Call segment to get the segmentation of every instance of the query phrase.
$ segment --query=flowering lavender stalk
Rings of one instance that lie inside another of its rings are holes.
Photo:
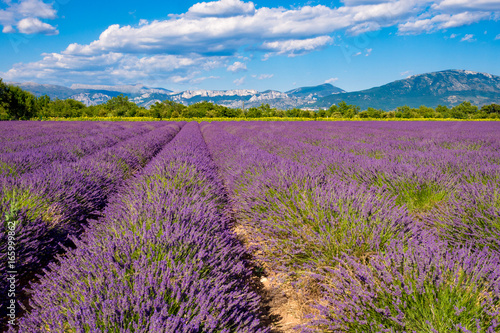
[[[290,273],[314,266],[331,265],[333,258],[346,251],[360,256],[383,248],[391,239],[413,237],[419,226],[409,215],[408,210],[395,206],[395,198],[391,198],[383,189],[373,189],[337,180],[333,178],[327,179],[316,171],[296,163],[280,159],[256,148],[244,148],[250,144],[234,139],[231,134],[218,131],[217,125],[208,125],[203,129],[214,157],[228,173],[241,168],[230,182],[233,187],[232,199],[238,218],[248,231],[249,240],[256,245],[259,259],[275,270]],[[221,148],[228,146],[228,141],[233,143],[231,150]]]
[[[12,176],[16,177],[33,170],[40,168],[47,168],[52,162],[71,162],[76,161],[81,157],[90,155],[104,148],[113,146],[123,140],[131,138],[138,135],[144,134],[151,130],[150,126],[144,125],[123,129],[117,126],[107,130],[100,131],[93,135],[82,137],[79,135],[74,135],[67,137],[61,142],[55,134],[53,143],[37,148],[36,145],[30,149],[9,153],[0,154],[0,176],[5,177]],[[39,141],[36,137],[32,140]],[[79,134],[78,130],[75,134]]]
[[[367,269],[371,269],[372,259],[391,255],[396,251],[406,253],[409,241],[418,249],[416,259],[407,263],[407,272],[413,272],[431,260],[430,267],[439,267],[441,260],[445,260],[450,271],[462,265],[466,258],[455,253],[470,252],[472,263],[463,278],[465,282],[456,287],[450,297],[439,289],[433,293],[437,298],[423,298],[427,307],[441,311],[441,318],[448,316],[447,297],[458,304],[465,303],[469,296],[481,304],[484,292],[497,285],[494,273],[482,275],[481,268],[484,263],[492,273],[500,267],[487,248],[496,249],[498,210],[496,206],[500,177],[500,140],[498,124],[451,124],[321,123],[264,123],[228,123],[203,125],[203,133],[230,192],[237,217],[255,246],[258,258],[274,271],[278,270],[293,278],[308,276],[322,282],[330,296],[310,301],[325,305],[321,310],[322,318],[301,329],[333,331],[447,331],[496,330],[498,296],[492,296],[482,308],[466,308],[460,317],[452,318],[453,326],[441,326],[433,320],[425,327],[425,314],[399,326],[396,320],[380,319],[383,326],[364,326],[362,308],[365,300],[353,292],[343,298],[328,300],[334,290],[340,295],[361,284],[348,280],[340,287],[331,281],[338,265],[337,256],[346,255],[350,261],[344,273],[364,270],[359,260],[366,260]],[[347,320],[353,326],[344,326],[343,314],[334,310],[350,307],[351,294],[357,302]],[[436,247],[440,241],[432,235],[437,229],[449,242]],[[475,275],[482,283],[479,293],[465,293],[476,284]],[[386,268],[388,272],[397,271],[398,261],[389,261]],[[377,296],[363,285],[359,288],[361,295]],[[425,231],[421,221],[438,228]],[[424,326],[412,328],[412,321],[424,322]],[[403,240],[398,247],[390,244],[399,238]],[[434,279],[435,275],[427,277],[422,273],[421,280]],[[408,283],[417,277],[413,274],[406,278]],[[468,251],[461,249],[467,243]]]
[[[476,253],[467,248],[448,249],[446,245],[436,239],[429,238],[426,243],[420,244],[401,242],[395,242],[388,247],[385,253],[372,256],[368,263],[362,263],[355,257],[344,255],[338,259],[340,264],[330,269],[324,280],[324,297],[317,306],[321,314],[319,318],[304,326],[303,332],[331,331],[370,332],[497,332],[500,327],[500,275],[498,255],[488,251]]]
[[[117,190],[123,181],[141,168],[168,142],[172,139],[179,130],[178,124],[168,124],[146,134],[123,141],[119,144],[73,163],[55,163],[48,168],[34,171],[19,178],[5,178],[0,181],[1,190],[0,205],[0,264],[2,278],[0,282],[0,304],[4,305],[8,283],[6,275],[8,229],[13,227],[16,238],[16,258],[15,263],[20,292],[27,285],[30,279],[53,259],[55,254],[63,250],[60,244],[71,245],[67,235],[79,235],[88,218],[96,218],[107,202],[109,196]],[[23,301],[24,296],[17,299]],[[3,305],[1,311],[6,310]]]
[[[217,177],[217,173],[196,123],[189,123],[144,170],[132,183],[115,196],[105,212],[105,217],[92,224],[81,240],[75,240],[76,248],[60,259],[60,264],[50,264],[50,270],[34,287],[31,313],[20,322],[20,332],[30,332],[39,330],[92,332],[97,331],[131,332],[264,332],[258,320],[258,297],[250,291],[247,282],[250,272],[245,263],[245,251],[230,231],[226,208],[226,196]]]
[[[467,183],[459,187],[452,197],[447,205],[435,210],[432,215],[427,218],[427,223],[434,228],[441,237],[446,240],[453,246],[461,246],[466,245],[476,249],[489,248],[500,254],[500,190],[497,184],[491,181],[487,184],[479,183]]]

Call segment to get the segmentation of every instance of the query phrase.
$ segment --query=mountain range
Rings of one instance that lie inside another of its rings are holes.
[[[407,105],[411,107],[418,107],[422,105],[434,108],[439,105],[453,106],[469,100],[472,104],[479,106],[494,103],[500,103],[500,76],[463,70],[447,70],[411,76],[405,79],[392,82],[382,86],[355,92],[348,92],[327,96],[318,100],[315,106],[326,107],[344,101],[349,104],[359,105],[363,109],[370,107],[386,110],[392,110],[399,106]]]
[[[453,106],[465,101],[469,101],[474,104],[480,106],[485,104],[500,103],[500,76],[463,70],[448,70],[411,76],[405,79],[395,81],[382,86],[355,92],[347,92],[330,84],[323,84],[318,86],[297,88],[286,92],[271,90],[260,92],[256,90],[245,89],[235,90],[191,90],[176,92],[162,88],[151,88],[140,85],[123,85],[119,86],[75,84],[69,87],[28,82],[24,83],[11,83],[38,96],[47,95],[53,99],[57,98],[64,99],[71,98],[82,102],[87,105],[95,105],[103,103],[112,98],[121,94],[125,95],[132,101],[140,106],[148,107],[158,101],[170,100],[187,105],[202,101],[206,101],[234,108],[247,108],[267,104],[274,108],[286,109],[298,107],[316,109],[320,107],[325,108],[342,101],[360,106],[362,110],[370,107],[386,110],[392,110],[399,106],[407,105],[411,107],[418,107],[422,105],[433,107],[440,105]]]

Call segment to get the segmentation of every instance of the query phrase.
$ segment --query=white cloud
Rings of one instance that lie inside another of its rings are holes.
[[[48,19],[53,19],[57,18],[56,11],[52,6],[54,5],[50,4],[50,5],[39,0],[26,0],[20,2],[17,6],[16,11],[25,17],[32,17]]]
[[[500,40],[500,34],[498,34],[495,38],[495,40]]]
[[[235,62],[231,65],[227,67],[227,71],[234,72],[234,73],[242,71],[246,71],[247,69],[246,64],[241,62],[237,62],[239,61]]]
[[[16,32],[15,26],[18,32],[25,34],[39,34],[54,35],[59,33],[56,28],[49,24],[41,21],[40,19],[55,19],[57,16],[57,11],[53,8],[53,4],[49,4],[39,0],[21,0],[17,2],[7,1],[3,1],[7,6],[8,8],[0,10],[0,25],[3,25],[2,33],[12,33]]]
[[[191,15],[201,17],[226,17],[242,15],[252,15],[255,11],[255,5],[251,2],[246,3],[242,1],[238,0],[218,0],[220,1],[208,2],[204,2],[198,3],[192,6],[188,11],[188,15]]]
[[[257,78],[259,80],[269,79],[275,76],[273,75],[275,74],[262,74],[258,76],[256,75],[252,75],[252,77]]]
[[[332,84],[336,82],[337,80],[338,82],[338,78],[332,78],[325,80],[325,83]]]
[[[282,41],[264,42],[261,47],[262,50],[271,51],[276,54],[286,54],[289,56],[294,56],[315,50],[316,50],[325,46],[332,43],[333,39],[329,36],[319,36],[319,37],[307,39],[299,40],[288,40]]]
[[[466,42],[471,42],[475,41],[474,36],[473,34],[466,34],[461,40],[461,42],[468,41]]]
[[[246,77],[245,75],[244,77],[234,80],[233,82],[236,86],[240,86],[240,85],[244,84]]]
[[[452,39],[456,38],[458,35],[453,33],[454,34],[451,34],[449,38]]]
[[[407,22],[398,26],[398,30],[400,34],[419,34],[423,32],[429,32],[468,25],[487,18],[491,15],[485,12],[464,12],[457,14],[440,14],[428,19],[419,19]]]
[[[388,0],[343,0],[342,2],[347,6],[369,5],[376,4],[385,3],[383,2],[388,2]]]
[[[500,18],[500,14],[495,8],[499,0],[464,1],[460,0],[345,0],[337,8],[321,5],[296,7],[289,9],[282,7],[256,7],[253,2],[241,0],[221,0],[194,4],[185,14],[173,15],[161,20],[138,20],[136,25],[111,25],[89,44],[72,43],[61,53],[44,54],[39,62],[14,65],[11,70],[0,74],[11,79],[31,78],[43,78],[57,82],[66,80],[77,81],[79,77],[85,77],[93,83],[111,83],[152,77],[170,82],[194,82],[210,76],[202,73],[226,66],[227,71],[236,72],[245,70],[248,62],[258,59],[265,60],[272,56],[298,56],[324,48],[333,43],[333,35],[341,36],[343,32],[352,35],[359,35],[389,27],[398,27],[398,34],[415,34],[428,33],[471,24],[482,20]],[[14,32],[54,34],[58,33],[56,27],[42,21],[55,18],[57,14],[53,4],[38,0],[20,0],[16,2],[3,0],[7,7],[0,11],[0,23],[5,34]],[[373,51],[362,46],[353,50],[367,57]],[[254,52],[261,52],[264,56],[255,55]]]
[[[412,71],[408,70],[407,71],[401,72],[400,75],[403,76],[407,77],[410,73],[411,74]]]
[[[462,9],[470,10],[493,11],[500,11],[500,1],[496,0],[444,0],[432,6],[434,9],[457,10],[464,10]]]
[[[0,74],[4,79],[9,81],[38,79],[48,83],[70,84],[76,82],[87,82],[95,84],[119,84],[125,82],[135,83],[139,81],[152,83],[190,83],[200,79],[198,75],[203,71],[223,66],[224,61],[220,58],[210,58],[173,55],[156,55],[140,57],[136,55],[117,53],[110,53],[93,56],[80,56],[51,53],[43,55],[43,59],[39,61],[25,64],[21,63],[15,65],[8,71]]]
[[[49,24],[43,22],[36,18],[25,18],[20,21],[17,25],[19,32],[25,34],[35,34],[56,35],[59,33],[57,29]]]
[[[11,25],[7,25],[3,27],[2,32],[5,33],[14,33],[16,31]]]

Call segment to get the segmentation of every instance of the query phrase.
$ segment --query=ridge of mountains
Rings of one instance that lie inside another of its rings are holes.
[[[500,104],[500,76],[463,70],[447,70],[443,71],[415,75],[380,86],[365,90],[353,92],[347,92],[328,83],[310,87],[303,87],[284,92],[269,90],[261,92],[249,89],[225,90],[189,90],[177,92],[162,88],[151,88],[140,85],[124,85],[118,86],[73,84],[70,88],[62,86],[29,82],[23,83],[11,83],[38,96],[47,95],[52,99],[64,99],[71,98],[82,102],[87,105],[94,105],[105,103],[110,99],[121,94],[128,96],[129,100],[140,106],[149,107],[158,101],[169,100],[188,105],[203,101],[207,101],[232,108],[251,107],[259,106],[264,103],[279,109],[288,109],[297,107],[316,109],[320,107],[327,108],[342,101],[360,106],[362,110],[371,107],[388,111],[404,105],[415,107],[422,105],[430,107],[435,107],[439,105],[453,106],[469,100],[472,104],[480,106],[486,104],[496,103]]]
[[[343,101],[349,104],[359,105],[362,110],[371,107],[388,111],[404,105],[417,108],[422,105],[435,108],[440,105],[451,107],[465,101],[469,101],[473,104],[479,106],[495,103],[500,104],[500,76],[464,70],[446,70],[437,72],[415,75],[380,86],[365,90],[354,92],[349,92],[332,95],[319,99],[315,105],[319,107],[328,107]]]
[[[125,85],[117,86],[73,84],[70,88],[62,86],[29,82],[24,83],[8,82],[38,96],[47,95],[52,99],[72,99],[80,101],[88,106],[105,103],[112,98],[122,94],[138,105],[148,108],[155,103],[168,99],[182,104],[189,105],[203,101],[207,101],[233,108],[254,107],[267,103],[276,108],[287,109],[315,103],[320,98],[345,91],[330,84],[324,84],[314,87],[304,87],[285,92],[270,90],[262,92],[248,89],[226,90],[189,90],[177,92],[161,88],[150,88],[139,85]]]

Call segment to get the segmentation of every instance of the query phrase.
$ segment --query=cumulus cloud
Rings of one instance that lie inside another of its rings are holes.
[[[247,69],[246,64],[241,62],[237,62],[239,61],[235,62],[231,65],[227,67],[227,71],[233,72],[234,73],[242,71],[246,71]]]
[[[226,17],[242,15],[252,15],[255,11],[255,5],[251,2],[246,3],[242,1],[238,0],[220,0],[213,2],[204,2],[198,3],[190,7],[187,14],[189,15],[201,17]]]
[[[498,34],[495,38],[495,40],[500,40],[500,34]]]
[[[444,0],[432,6],[435,9],[456,10],[456,11],[465,9],[468,10],[494,11],[500,11],[500,2],[497,0]]]
[[[21,0],[17,2],[9,1],[3,1],[8,7],[0,10],[0,25],[3,25],[2,33],[13,33],[17,32],[25,34],[40,34],[53,35],[58,34],[57,29],[53,26],[40,20],[41,19],[55,19],[57,16],[57,11],[53,8],[53,4],[46,3],[41,0]]]
[[[2,32],[5,33],[14,33],[15,31],[15,30],[11,25],[7,25],[3,27]]]
[[[430,18],[411,21],[399,25],[398,29],[400,34],[419,34],[423,32],[431,32],[444,29],[458,27],[471,24],[490,17],[490,13],[484,12],[464,12],[457,14],[440,14]]]
[[[261,47],[262,50],[271,51],[276,54],[286,54],[291,57],[315,50],[319,49],[327,45],[332,43],[333,39],[329,36],[319,36],[319,37],[307,39],[299,40],[288,40],[282,41],[264,42]]]
[[[25,17],[34,17],[48,19],[56,19],[56,10],[52,6],[54,5],[45,3],[39,0],[25,0],[19,2],[17,6],[14,7],[16,11]]]
[[[138,20],[136,25],[111,25],[89,44],[72,43],[59,53],[44,54],[41,61],[25,64],[16,64],[10,71],[0,74],[13,79],[41,77],[57,81],[61,78],[70,78],[74,81],[86,75],[94,81],[118,81],[130,78],[136,80],[153,75],[172,82],[193,82],[200,78],[212,78],[202,73],[221,67],[232,73],[246,70],[246,63],[255,59],[265,60],[272,56],[298,56],[326,48],[334,42],[333,36],[342,34],[359,35],[389,27],[398,27],[398,34],[414,34],[429,33],[472,24],[481,20],[500,18],[498,0],[479,0],[473,1],[451,0],[343,0],[343,5],[332,7],[321,5],[296,7],[289,9],[282,7],[256,7],[253,2],[241,0],[220,0],[195,3],[183,14],[171,15],[161,20]],[[4,33],[20,32],[25,33],[58,34],[57,29],[42,20],[54,19],[57,14],[52,4],[39,0],[4,1],[8,8],[0,9],[0,21]],[[355,50],[368,57],[373,50],[360,48]],[[260,52],[264,57],[254,56]]]
[[[66,55],[55,53],[43,54],[43,59],[39,61],[25,64],[21,63],[15,65],[9,70],[0,76],[9,81],[38,79],[48,83],[59,83],[90,82],[94,84],[119,84],[123,82],[136,82],[140,81],[154,83],[191,83],[196,81],[200,72],[223,66],[223,60],[219,58],[206,58],[197,56],[161,55],[141,56],[119,53],[109,53],[101,55],[89,56]]]
[[[43,22],[36,18],[25,18],[20,21],[17,25],[19,32],[25,34],[37,34],[54,35],[58,34],[58,30],[54,27],[49,24]]]

